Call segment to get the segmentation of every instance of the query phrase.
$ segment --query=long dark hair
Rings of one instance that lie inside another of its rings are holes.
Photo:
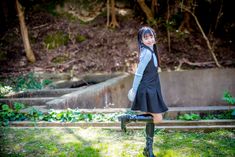
[[[155,29],[153,29],[149,27],[145,26],[139,29],[137,38],[138,42],[139,52],[141,52],[141,48],[145,47],[145,45],[144,45],[142,40],[144,35],[147,34],[152,34],[156,40],[156,34],[154,30]],[[153,48],[154,52],[157,57],[158,65],[160,68],[160,56],[157,49],[156,42],[153,46]]]

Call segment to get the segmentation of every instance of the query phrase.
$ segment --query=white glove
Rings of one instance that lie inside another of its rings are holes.
[[[133,102],[135,98],[136,92],[131,88],[128,93],[128,99],[132,102]]]

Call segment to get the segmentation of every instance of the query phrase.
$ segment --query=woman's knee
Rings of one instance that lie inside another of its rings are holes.
[[[161,122],[163,118],[161,114],[153,114],[153,120],[155,124],[158,123],[160,123]]]

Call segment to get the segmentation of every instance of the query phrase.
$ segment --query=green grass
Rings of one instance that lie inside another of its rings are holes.
[[[45,157],[55,156],[58,157],[143,157],[142,152],[145,145],[144,131],[129,131],[125,133],[118,131],[93,128],[82,129],[80,128],[0,128],[0,156],[10,156]],[[230,157],[235,156],[235,131],[220,130],[215,132],[209,133],[181,132],[169,132],[169,133],[162,131],[155,132],[154,145],[154,153],[159,157]]]

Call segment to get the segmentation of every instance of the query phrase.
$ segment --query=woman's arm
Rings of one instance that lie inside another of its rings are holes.
[[[136,94],[138,87],[143,75],[145,69],[147,65],[151,59],[152,55],[151,51],[145,48],[144,47],[141,51],[140,57],[140,61],[137,67],[137,68],[134,79],[132,87],[134,93]]]

